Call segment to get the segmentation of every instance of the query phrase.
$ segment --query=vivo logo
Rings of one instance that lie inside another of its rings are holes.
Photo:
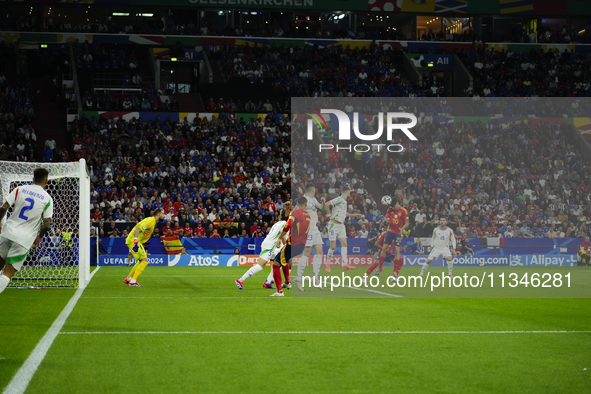
[[[414,257],[404,256],[405,261],[407,264],[412,266],[417,265],[422,265],[427,261],[427,257]]]

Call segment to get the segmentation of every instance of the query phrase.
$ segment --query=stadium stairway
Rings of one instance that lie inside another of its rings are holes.
[[[35,94],[35,109],[36,121],[34,126],[38,141],[36,154],[41,158],[45,147],[45,142],[52,134],[56,142],[56,149],[55,154],[65,147],[70,153],[70,137],[63,131],[67,130],[66,106],[64,101],[58,88],[54,86],[51,78],[33,78],[31,81]],[[38,121],[43,118],[43,121]]]
[[[155,83],[155,71],[152,65],[150,58],[150,54],[151,48],[136,47],[135,51],[139,67],[139,71],[138,73],[142,79],[142,88],[145,89],[153,88]]]
[[[213,83],[220,84],[226,83],[227,81],[222,70],[222,66],[220,62],[214,60],[210,60],[211,69],[213,78]]]

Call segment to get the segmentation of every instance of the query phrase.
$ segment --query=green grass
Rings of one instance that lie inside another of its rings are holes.
[[[29,385],[29,393],[107,393],[118,392],[173,393],[190,392],[211,393],[281,391],[292,393],[368,393],[391,392],[420,393],[591,393],[591,333],[413,334],[407,333],[383,334],[308,333],[292,334],[219,332],[278,331],[517,331],[591,330],[591,301],[585,298],[382,298],[336,298],[352,296],[362,297],[368,292],[345,289],[329,298],[267,297],[272,292],[259,287],[268,270],[246,282],[246,290],[238,291],[233,282],[246,268],[187,267],[148,267],[140,280],[144,288],[130,288],[122,283],[128,268],[106,267],[95,275]],[[8,290],[0,295],[0,325],[4,333],[0,348],[0,390],[5,386],[72,295],[72,290]],[[591,279],[584,269],[570,268],[580,282],[578,291],[582,291]],[[460,267],[453,273],[480,272],[487,268]],[[406,273],[416,275],[419,269],[410,267]],[[393,289],[384,289],[387,293],[399,294]],[[549,272],[560,272],[554,268],[544,268]],[[432,274],[443,270],[433,267]]]
[[[454,271],[454,285],[447,278],[448,272],[447,267],[430,267],[421,283],[418,279],[421,269],[417,267],[404,267],[401,271],[400,286],[387,279],[392,273],[392,267],[385,267],[380,276],[368,278],[368,285],[363,285],[361,279],[366,269],[359,267],[352,271],[343,272],[338,268],[328,276],[321,273],[322,283],[325,288],[333,291],[321,291],[314,289],[309,280],[304,281],[305,287],[312,291],[294,292],[295,297],[374,297],[389,297],[393,295],[405,297],[440,298],[444,297],[463,298],[591,298],[591,268],[581,267],[461,267],[455,266]],[[360,287],[365,291],[351,291],[350,286]],[[357,284],[352,278],[357,277]]]
[[[0,296],[0,329],[1,333],[0,344],[0,391],[9,383],[12,377],[24,362],[72,296],[76,290],[68,289],[22,290],[8,288]]]

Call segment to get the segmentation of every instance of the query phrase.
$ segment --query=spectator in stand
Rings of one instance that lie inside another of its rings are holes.
[[[422,243],[421,238],[415,238],[415,242],[410,245],[406,245],[400,250],[404,251],[409,250],[409,253],[414,254],[418,254],[423,255],[424,253],[423,247]]]
[[[182,236],[186,238],[192,238],[193,236],[193,230],[191,227],[189,222],[186,222],[185,226],[183,229],[183,231]]]
[[[53,161],[53,151],[47,143],[46,142],[44,153],[44,159],[46,162],[50,162]]]
[[[268,211],[273,214],[278,211],[278,209],[270,196],[268,197],[267,198],[267,202],[265,206]]]
[[[148,98],[143,98],[142,102],[141,103],[141,110],[144,111],[149,111],[151,108],[150,102],[146,99]]]
[[[206,105],[206,109],[210,112],[216,112],[217,108],[216,102],[215,104],[213,97],[212,99],[211,97]]]
[[[202,223],[200,220],[197,224],[197,226],[194,230],[195,237],[202,238],[206,236],[206,231],[204,227],[203,228]]]
[[[183,230],[183,229],[179,224],[178,218],[177,220],[175,220],[173,225],[171,225],[171,228],[173,235],[180,236],[182,236]]]
[[[223,59],[227,74],[236,79],[256,83],[262,81],[289,95],[314,96],[365,95],[373,81],[378,88],[371,93],[376,96],[391,94],[403,95],[410,93],[410,82],[402,79],[398,70],[402,70],[403,52],[396,50],[385,51],[379,47],[373,47],[369,50],[322,48],[291,48],[287,51],[283,49],[251,47],[227,47],[217,55]],[[339,58],[341,63],[348,65],[343,76],[333,72],[328,64],[319,69],[315,59],[320,58]],[[370,71],[372,66],[364,59],[372,55],[383,59],[383,67],[376,73]],[[265,112],[274,111],[271,103],[261,103],[252,109],[249,102],[244,109],[251,113],[257,111]],[[249,66],[255,60],[263,65],[255,70]],[[313,78],[309,78],[311,69],[317,69]],[[315,82],[321,79],[320,85]]]
[[[514,238],[515,236],[515,234],[511,225],[509,225],[508,224],[507,229],[503,234],[503,237],[508,238]]]
[[[580,246],[578,254],[581,264],[582,265],[586,266],[590,265],[591,259],[591,245],[589,237],[585,237],[584,241]]]

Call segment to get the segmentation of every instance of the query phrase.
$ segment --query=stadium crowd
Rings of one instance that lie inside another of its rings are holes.
[[[439,125],[428,113],[418,128],[421,144],[407,145],[407,154],[389,161],[372,152],[350,157],[331,157],[329,168],[305,147],[291,142],[291,119],[280,114],[291,112],[290,101],[256,104],[245,98],[243,105],[240,100],[210,101],[206,106],[210,112],[221,112],[223,116],[175,121],[158,117],[154,122],[137,119],[82,117],[71,122],[74,158],[86,157],[92,172],[92,217],[101,236],[126,236],[124,226],[131,227],[159,206],[166,211],[166,224],[158,234],[216,237],[263,236],[291,195],[293,180],[299,194],[304,183],[313,182],[317,187],[317,197],[333,198],[339,194],[342,183],[352,186],[350,211],[363,214],[363,218],[346,220],[350,237],[375,236],[382,227],[384,207],[375,202],[376,190],[371,184],[379,184],[382,192],[397,197],[411,214],[410,236],[429,236],[441,215],[447,217],[459,233],[471,236],[580,237],[588,235],[587,226],[591,221],[589,169],[582,158],[577,141],[571,139],[563,126],[541,123],[535,126],[515,125],[506,128],[479,124]],[[273,85],[288,97],[294,95],[350,97],[363,96],[418,96],[399,72],[401,51],[385,51],[373,44],[369,50],[342,48],[265,48],[242,46],[228,47],[216,53],[231,77]],[[461,55],[475,77],[475,95],[545,96],[551,94],[587,95],[590,58],[583,54],[544,52],[521,54],[477,50]],[[30,125],[34,115],[30,84],[2,79],[0,145],[3,158],[28,160],[17,155],[30,151],[36,138]],[[137,96],[129,108],[123,96],[114,103],[102,103],[91,108],[142,109]],[[538,72],[538,81],[526,86],[514,83],[531,70]],[[236,111],[267,113],[266,118],[237,119]],[[320,215],[319,225],[326,236],[327,212]],[[152,100],[163,93],[153,89],[145,92]],[[83,102],[98,100],[88,93],[83,96]],[[297,165],[291,165],[292,154]]]
[[[419,143],[399,160],[384,162],[379,158],[374,163],[381,173],[381,181],[388,192],[402,200],[404,206],[408,206],[415,235],[428,237],[440,217],[445,217],[462,232],[472,237],[584,237],[588,235],[588,226],[591,222],[590,194],[591,188],[590,168],[581,155],[577,140],[566,130],[567,126],[540,122],[536,126],[517,124],[506,126],[469,123],[447,124],[423,123],[417,132],[425,142]]]
[[[154,208],[165,209],[167,223],[202,225],[208,236],[224,235],[226,229],[230,235],[250,235],[258,229],[267,230],[290,195],[289,157],[289,124],[280,119],[269,116],[266,120],[220,119],[195,118],[194,122],[162,120],[145,122],[141,119],[124,120],[113,116],[109,119],[83,118],[72,123],[76,156],[87,158],[92,174],[93,221],[138,222]]]
[[[0,160],[29,161],[35,159],[35,150],[37,146],[37,137],[33,125],[35,118],[33,91],[30,82],[18,78],[11,79],[7,78],[3,73],[0,73]]]
[[[400,29],[384,26],[370,26],[359,22],[356,28],[344,28],[329,22],[323,27],[319,22],[310,22],[305,19],[264,22],[261,15],[259,20],[253,19],[251,23],[242,22],[241,26],[215,26],[207,20],[197,23],[193,10],[177,10],[174,14],[170,13],[166,16],[154,15],[150,17],[119,17],[90,21],[87,15],[83,18],[50,15],[41,19],[29,13],[13,16],[0,21],[0,26],[3,30],[16,31],[38,31],[68,33],[137,34],[162,34],[204,36],[264,37],[354,39],[409,40],[413,38],[404,35]],[[561,25],[547,26],[539,25],[536,31],[525,29],[525,24],[518,23],[509,29],[497,28],[492,24],[481,32],[482,36],[478,38],[471,28],[466,29],[461,33],[452,33],[444,28],[435,32],[431,30],[422,33],[416,40],[435,41],[473,42],[481,40],[487,42],[548,43],[591,43],[591,33],[582,27]],[[412,16],[406,23],[411,24]]]
[[[212,53],[212,57],[221,61],[230,80],[246,81],[254,85],[262,82],[288,97],[360,97],[364,96],[377,97],[410,96],[418,94],[403,73],[402,60],[404,55],[401,50],[385,50],[373,42],[369,49],[343,48],[338,46],[322,48],[307,46],[303,48],[291,47],[276,47],[226,46],[222,50]]]
[[[583,237],[588,235],[588,226],[591,222],[591,186],[590,169],[579,147],[580,140],[568,130],[566,125],[542,121],[528,124],[484,124],[471,122],[449,123],[445,117],[437,117],[427,112],[414,129],[420,142],[396,141],[405,146],[405,154],[397,157],[385,157],[374,151],[356,154],[330,154],[329,163],[324,163],[308,153],[308,158],[293,157],[296,165],[294,179],[309,178],[320,180],[316,189],[338,190],[342,183],[351,184],[351,179],[341,179],[341,174],[336,169],[349,166],[352,172],[360,174],[367,182],[383,186],[382,192],[397,198],[410,214],[410,236],[429,237],[441,217],[446,217],[452,228],[471,237],[544,237],[548,238]],[[347,222],[351,237],[360,230],[374,236],[379,232],[381,216],[375,214],[373,205],[354,207],[366,217],[360,221],[351,219]],[[295,144],[294,151],[306,152],[306,146]],[[364,196],[353,193],[351,198],[362,200]],[[292,128],[295,133],[300,128],[296,122]]]
[[[123,22],[119,22],[120,18],[107,19],[106,21],[94,22],[89,21],[87,17],[75,21],[73,18],[68,19],[66,15],[62,17],[49,15],[43,21],[33,15],[22,15],[1,21],[0,26],[5,30],[13,31],[42,32],[79,33],[89,34],[92,33],[115,34],[161,34],[165,33],[163,21],[159,19],[147,18],[143,19],[129,20]]]
[[[339,172],[327,171],[313,154],[297,144],[292,147],[295,160],[303,159],[304,167],[296,166],[294,175],[298,182],[315,182],[319,196],[330,198],[338,195],[342,183],[353,185],[351,210],[364,215],[360,220],[347,220],[350,237],[370,236],[380,232],[383,210],[368,193],[364,183],[380,182],[386,192],[400,198],[412,215],[409,236],[429,236],[439,217],[445,215],[459,232],[471,236],[578,237],[587,235],[587,217],[591,223],[591,212],[587,207],[589,200],[589,171],[574,140],[566,139],[569,135],[562,126],[541,123],[534,127],[516,124],[506,128],[472,123],[441,127],[429,116],[423,120],[424,143],[409,148],[403,160],[384,161],[379,155],[368,153],[352,159],[341,159]],[[290,190],[285,184],[278,195],[270,186],[253,199],[245,194],[259,178],[264,184],[291,181],[287,162],[289,149],[290,121],[277,115],[276,109],[287,110],[290,105],[262,106],[263,112],[269,112],[268,118],[248,121],[231,116],[235,108],[249,108],[252,102],[240,107],[231,99],[227,102],[210,100],[211,111],[230,112],[219,119],[196,119],[191,123],[187,121],[125,122],[120,119],[83,120],[75,137],[77,154],[84,155],[94,151],[97,156],[96,176],[107,183],[115,182],[121,191],[128,188],[121,181],[121,165],[134,147],[141,151],[154,134],[165,141],[160,159],[151,163],[166,167],[163,172],[193,174],[199,181],[194,185],[190,177],[181,184],[180,199],[185,203],[184,212],[175,211],[176,216],[169,214],[174,233],[185,234],[179,229],[188,222],[190,228],[201,220],[206,236],[237,236],[258,235],[258,229],[249,224],[260,223],[262,232],[272,224],[273,217],[259,206],[271,196],[271,202],[285,201]],[[220,58],[238,76],[258,59],[261,80],[284,87],[287,95],[291,81],[296,86],[301,85],[300,73],[308,69],[308,60],[321,53],[330,55],[310,73],[315,76],[333,68],[330,56],[337,62],[343,60],[343,71],[326,72],[327,95],[341,95],[336,80],[349,78],[352,86],[364,81],[358,74],[379,78],[380,70],[361,61],[376,54],[387,68],[391,58],[375,46],[370,51],[309,49],[298,51],[241,47],[227,48]],[[263,140],[258,149],[252,145],[243,163],[267,162],[266,153],[280,146],[285,150],[283,159],[265,172],[242,170],[229,171],[227,166],[217,167],[215,154],[224,150],[231,152],[231,142],[253,133]],[[134,195],[127,201],[110,200],[107,184],[94,188],[99,210],[93,213],[94,220],[134,221],[142,219],[129,214]],[[550,52],[542,55],[564,72],[566,65],[589,61],[585,56],[570,62],[569,54],[557,55]],[[239,187],[225,197],[207,192],[207,182],[217,178],[217,186],[225,181],[228,188]],[[165,208],[178,202],[178,184],[170,197],[147,195],[154,208],[160,202]],[[537,90],[514,90],[515,95],[546,95],[554,86],[540,85]],[[509,54],[489,51],[485,56],[507,56],[515,60],[515,65],[535,54]],[[175,149],[188,149],[193,162],[181,167]],[[210,145],[203,150],[194,143],[203,130],[208,130]],[[111,149],[92,145],[101,135],[112,139]],[[312,76],[305,89],[318,90],[319,80]],[[243,203],[250,217],[248,222],[244,208],[239,212],[229,208],[234,203]],[[324,229],[329,218],[321,214],[319,225]],[[184,202],[187,192],[194,195],[191,202]],[[351,59],[351,71],[346,73],[347,59]],[[207,212],[195,211],[201,202]],[[202,156],[201,160],[193,156],[196,148]],[[168,161],[164,160],[166,150],[170,148]],[[117,152],[118,158],[109,156],[110,151]],[[362,84],[358,94],[364,95]],[[228,229],[221,225],[225,219]],[[131,156],[140,157],[134,150]]]
[[[74,57],[77,68],[102,69],[111,69],[115,70],[119,69],[135,71],[139,68],[137,55],[133,49],[104,45],[100,43],[91,43],[86,42],[82,43],[74,43],[73,46]]]
[[[532,96],[547,97],[566,97],[577,96],[586,97],[591,96],[591,85],[589,81],[591,60],[590,54],[584,53],[576,53],[567,49],[563,52],[551,50],[534,50],[524,53],[516,53],[509,51],[486,50],[481,46],[474,51],[457,52],[474,79],[473,86],[465,90],[468,96],[528,97]]]
[[[85,110],[119,111],[132,112],[130,111],[147,112],[171,112],[178,111],[178,102],[174,100],[174,96],[168,94],[160,89],[150,88],[144,88],[140,90],[138,86],[137,92],[131,90],[120,93],[98,93],[89,91],[85,91],[82,97],[82,105]]]

